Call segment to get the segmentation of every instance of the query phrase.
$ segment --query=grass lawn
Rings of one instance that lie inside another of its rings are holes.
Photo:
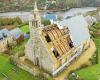
[[[27,33],[29,32],[29,25],[25,25],[20,28],[22,31],[22,32]]]
[[[98,55],[99,59],[98,57],[99,61],[98,59],[99,63],[97,64],[86,68],[76,71],[76,73],[84,80],[100,80],[100,46],[98,48]],[[100,39],[100,38],[96,38],[95,41],[96,45],[100,45]]]
[[[18,45],[12,49],[12,52],[13,54],[18,53],[23,51],[25,47],[26,42],[27,44],[28,39],[25,39],[27,40],[23,40],[25,41],[23,42],[19,45]]]
[[[9,80],[43,80],[43,79],[41,79],[41,77],[36,77],[30,74],[29,73],[17,67],[17,66],[14,66],[14,65],[10,64],[9,57],[8,55],[0,55],[0,80],[4,80],[5,77],[4,75],[6,75],[8,77]],[[17,53],[20,52],[24,50],[24,46],[27,41],[26,39],[23,43],[16,47],[11,51]],[[48,78],[48,80],[53,80],[51,78]],[[4,75],[3,75],[4,74]]]
[[[36,77],[32,75],[27,72],[17,67],[17,66],[14,66],[14,65],[10,64],[9,57],[8,55],[0,55],[0,80],[4,80],[5,77],[4,75],[6,75],[8,77],[9,80],[44,80],[44,79],[41,79],[41,77]],[[19,45],[12,49],[12,51],[14,54],[19,53],[24,51],[24,46],[27,43],[28,40],[26,40]],[[51,78],[48,78],[48,80],[53,80]],[[3,75],[3,74],[5,74]]]
[[[0,55],[0,80],[4,80],[5,76],[4,75],[6,75],[9,80],[39,80],[39,79],[37,79],[35,77],[28,73],[29,73],[23,70],[20,69],[21,68],[15,67],[14,65],[10,64],[10,62],[9,62],[9,56],[6,55]],[[15,69],[15,70],[12,69]],[[17,71],[14,71],[17,70]],[[3,75],[3,74],[5,74]]]

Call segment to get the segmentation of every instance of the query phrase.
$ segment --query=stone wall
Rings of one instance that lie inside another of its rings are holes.
[[[9,49],[7,48],[10,47],[10,44],[11,46],[14,42],[12,38],[13,37],[8,37],[2,40],[0,40],[0,52],[3,52]],[[9,45],[9,46],[8,47],[8,45]]]
[[[53,71],[53,62],[55,61],[52,61],[51,56],[46,49],[40,39],[39,45],[38,43],[37,45],[39,46],[40,51],[38,53],[38,51],[34,53],[34,48],[33,48],[35,43],[32,44],[31,38],[26,45],[25,48],[25,54],[26,58],[33,62],[36,66],[37,65],[45,70],[47,70],[47,72],[52,73]],[[37,58],[38,60],[39,61],[36,60]],[[35,49],[35,51],[36,51],[36,50]]]
[[[39,76],[40,75],[44,77],[45,78],[51,78],[51,76],[43,70],[38,67],[35,67],[34,64],[30,65],[26,62],[25,63],[25,59],[23,61],[21,58],[25,58],[24,56],[20,58],[16,60],[18,62],[16,62],[18,67],[28,72],[34,76]]]

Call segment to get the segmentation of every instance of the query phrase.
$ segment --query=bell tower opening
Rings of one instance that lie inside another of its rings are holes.
[[[37,7],[37,3],[35,2],[34,6],[34,10],[32,12],[32,17],[30,17],[31,21],[30,22],[31,26],[35,28],[41,27],[41,18],[39,14],[39,11]]]

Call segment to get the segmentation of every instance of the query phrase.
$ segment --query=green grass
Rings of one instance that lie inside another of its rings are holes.
[[[5,74],[9,79],[10,80],[44,80],[40,78],[42,77],[36,77],[21,69],[16,66],[12,65],[9,60],[10,56],[6,55],[0,55],[0,80],[3,80],[5,76],[2,74]],[[27,42],[29,40],[26,40],[19,45],[12,49],[13,54],[20,53],[20,52],[24,52],[24,46]],[[19,72],[14,71],[13,69],[17,70]],[[48,78],[48,80],[53,80],[50,78]]]
[[[18,45],[11,50],[13,54],[19,53],[23,51],[25,47],[25,43],[26,44],[28,40],[27,39],[23,41],[25,42],[23,42],[19,45]]]
[[[2,74],[5,74],[8,78],[10,80],[39,80],[37,79],[33,76],[27,72],[23,70],[20,69],[20,68],[13,66],[15,65],[10,64],[9,57],[10,56],[4,55],[0,55],[0,80],[2,80],[6,77]],[[17,72],[13,70],[13,68],[17,70]]]
[[[25,25],[20,28],[22,31],[22,32],[27,33],[29,32],[29,25]]]
[[[76,71],[77,74],[84,80],[99,80],[100,78],[100,46],[98,48],[98,56],[99,58],[98,59],[99,63],[95,65],[89,67]],[[96,45],[100,45],[100,39],[100,38],[96,38],[95,41]]]

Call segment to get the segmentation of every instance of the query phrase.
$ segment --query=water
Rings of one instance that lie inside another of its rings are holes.
[[[63,12],[59,12],[55,13],[56,15],[61,16],[64,18],[69,17],[67,16],[72,16],[82,13],[83,14],[89,11],[92,11],[98,9],[95,7],[86,7],[84,8],[75,8],[68,10],[70,11]],[[6,13],[0,13],[0,17],[11,17],[11,18],[19,16],[22,20],[23,21],[28,21],[29,19],[29,15],[31,15],[31,12],[8,12]]]
[[[86,13],[90,11],[93,11],[97,9],[96,7],[86,7],[82,8],[73,8],[65,12],[61,13],[61,12],[57,14],[60,16],[61,16],[62,14],[63,18],[67,18],[69,16],[74,16],[78,14],[82,14]]]
[[[21,18],[22,21],[28,21],[29,19],[29,15],[31,15],[31,12],[9,12],[5,13],[0,13],[0,17],[6,18],[9,17],[7,18],[12,18],[17,17],[17,16]]]

